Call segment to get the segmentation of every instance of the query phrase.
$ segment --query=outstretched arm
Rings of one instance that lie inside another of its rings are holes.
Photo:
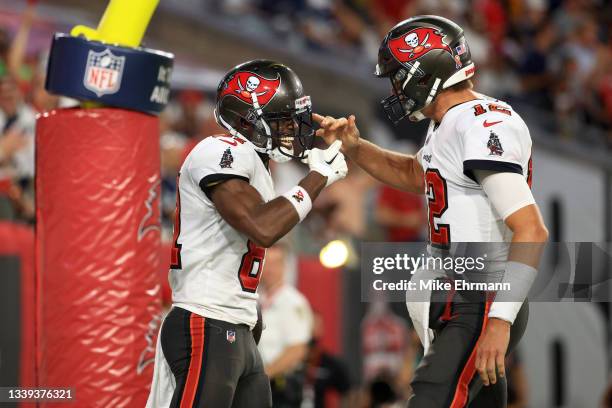
[[[322,127],[315,132],[329,144],[336,140],[342,141],[343,152],[374,178],[382,182],[398,189],[415,193],[424,193],[423,169],[414,155],[403,154],[383,149],[372,143],[360,138],[360,132],[356,125],[355,115],[337,119],[329,116],[325,117],[313,113],[313,118]]]
[[[280,196],[266,203],[257,190],[245,181],[237,178],[228,180],[211,188],[211,198],[216,208],[220,214],[232,227],[246,235],[259,246],[269,247],[290,231],[300,220],[297,210],[287,197]],[[326,185],[326,177],[316,172],[310,172],[299,184],[308,194],[311,200],[315,199]]]
[[[310,210],[312,204],[323,188],[345,177],[347,173],[347,168],[344,156],[340,151],[341,142],[333,143],[327,150],[311,149],[306,160],[311,170],[309,174],[301,180],[299,184],[285,194],[266,203],[256,189],[243,179],[233,178],[217,184],[205,186],[212,201],[224,220],[237,230],[245,234],[258,245],[268,248],[285,235],[301,220],[305,217]]]
[[[498,293],[491,307],[488,321],[483,338],[479,341],[475,365],[485,386],[496,383],[498,377],[505,377],[505,366],[504,362],[510,338],[510,328],[535,278],[543,249],[548,237],[548,232],[528,185],[522,174],[510,173],[496,173],[477,171],[476,175],[493,206],[513,233],[512,241],[503,280],[511,285],[510,293]]]
[[[36,12],[36,1],[32,0],[29,0],[25,10],[22,16],[22,19],[17,32],[10,46],[7,57],[7,68],[10,75],[16,80],[19,78],[19,71],[23,63],[29,36]]]

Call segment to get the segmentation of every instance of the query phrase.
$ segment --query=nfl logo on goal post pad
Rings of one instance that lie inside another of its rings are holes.
[[[84,101],[95,102],[104,106],[135,110],[141,112],[156,115],[163,110],[168,101],[170,90],[170,80],[172,72],[174,55],[165,52],[140,47],[134,48],[124,47],[60,33],[55,33],[49,57],[45,88],[49,92]]]
[[[123,70],[125,62],[125,56],[121,57],[114,55],[108,48],[101,52],[97,52],[90,50],[88,54],[87,63],[83,82],[85,87],[93,92],[99,97],[103,95],[116,93],[120,89]]]

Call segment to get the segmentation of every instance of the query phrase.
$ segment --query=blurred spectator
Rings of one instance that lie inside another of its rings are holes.
[[[580,91],[579,86],[573,79],[577,70],[577,65],[574,59],[567,58],[562,61],[561,74],[556,78],[553,90],[553,105],[557,118],[558,126],[560,135],[566,137],[570,137],[576,134],[579,128],[578,114],[579,110],[578,97],[576,94]]]
[[[261,20],[261,24],[249,25],[273,31],[280,35],[274,36],[296,52],[302,52],[305,45],[313,51],[332,52],[335,58],[346,61],[347,65],[359,65],[370,70],[381,39],[391,27],[404,19],[417,14],[438,14],[452,19],[463,26],[478,72],[475,80],[482,91],[491,96],[516,100],[556,112],[557,123],[542,118],[543,125],[563,135],[578,135],[585,123],[608,129],[610,125],[610,94],[607,75],[610,71],[608,61],[612,52],[610,45],[611,32],[609,21],[612,3],[592,0],[471,0],[381,0],[302,0],[298,1],[244,0],[232,0],[230,9],[238,10],[231,18],[241,17],[249,9],[249,18]]]
[[[507,14],[500,0],[475,0],[472,5],[476,18],[480,20],[480,23],[484,29],[493,49],[498,49],[506,33],[507,27]]]
[[[422,241],[422,233],[426,218],[424,212],[423,196],[401,191],[383,184],[379,190],[377,204],[375,210],[375,217],[377,222],[384,230],[384,240],[392,242],[413,242]]]
[[[395,24],[414,14],[414,9],[418,2],[413,0],[371,0],[367,2],[369,11],[371,18],[376,26],[378,36],[382,38]]]
[[[37,66],[34,71],[32,79],[31,88],[30,101],[34,109],[38,112],[45,112],[59,107],[60,99],[57,95],[53,95],[46,91],[45,87],[46,67],[47,69],[46,62],[48,57],[48,53],[44,52],[40,56]]]
[[[21,70],[24,65],[25,53],[29,34],[35,15],[35,6],[31,3],[25,8],[18,30],[11,41],[6,31],[0,29],[0,219],[16,219],[33,220],[34,216],[33,181],[34,171],[34,147],[35,111],[27,104],[22,91],[29,88],[29,83],[22,81]]]
[[[313,318],[313,330],[312,339],[310,343],[307,358],[306,371],[304,387],[304,397],[302,403],[301,408],[325,408],[325,403],[327,394],[332,391],[337,393],[341,396],[346,396],[351,387],[350,377],[345,363],[337,357],[324,350],[319,341],[323,336],[323,321],[320,315],[315,312]]]
[[[186,89],[179,92],[176,102],[178,106],[174,108],[176,117],[171,125],[175,131],[184,135],[190,138],[195,138],[208,135],[201,132],[202,123],[207,115],[210,115],[212,108],[207,105],[204,93],[198,90]]]
[[[0,75],[8,75],[16,81],[22,90],[29,90],[30,68],[25,63],[27,46],[30,33],[36,14],[36,6],[34,1],[29,1],[26,6],[22,14],[19,26],[8,48],[6,48],[5,37],[4,33],[0,35],[0,55],[2,58],[2,65],[3,71]]]
[[[577,67],[576,74],[573,79],[578,82],[584,82],[593,71],[597,60],[597,54],[599,46],[599,42],[597,36],[597,25],[592,19],[586,19],[578,24],[569,39],[564,48],[564,54],[570,58],[576,61]]]
[[[477,79],[477,88],[484,94],[495,98],[504,99],[517,94],[520,89],[519,77],[512,71],[507,69],[509,62],[504,56],[496,53],[490,56],[488,64],[480,70]]]
[[[387,302],[381,298],[369,304],[367,312],[362,321],[363,379],[368,391],[369,406],[384,406],[406,400],[411,396],[412,391],[410,386],[422,349],[416,332],[408,327],[406,321],[394,313]]]
[[[363,342],[363,379],[368,383],[381,378],[397,378],[403,366],[404,356],[409,347],[409,339],[408,328],[405,321],[397,316],[390,310],[386,301],[378,300],[369,304],[368,310],[363,320],[361,329]]]
[[[525,54],[519,65],[519,72],[521,76],[522,92],[522,96],[532,103],[544,107],[550,106],[551,102],[551,97],[549,93],[549,89],[553,81],[549,59],[553,44],[555,40],[555,33],[552,25],[548,24],[539,29],[533,41],[527,44]]]
[[[561,3],[561,7],[558,8],[553,17],[553,21],[562,39],[569,37],[588,16],[595,2],[591,0],[563,0]]]
[[[34,150],[35,114],[31,107],[25,104],[16,82],[10,76],[6,75],[0,79],[0,129],[2,133],[0,137],[0,183],[5,186],[0,192],[3,197],[5,211],[0,217],[14,219],[18,216],[27,219],[32,219],[34,215],[33,198]],[[13,211],[10,211],[6,201],[11,202]]]
[[[304,365],[312,332],[312,313],[307,300],[297,289],[287,283],[285,278],[288,258],[288,247],[283,243],[278,243],[267,250],[265,267],[262,275],[261,288],[261,300],[264,328],[258,348],[261,353],[266,373],[270,377],[274,407],[300,407],[304,382]]]

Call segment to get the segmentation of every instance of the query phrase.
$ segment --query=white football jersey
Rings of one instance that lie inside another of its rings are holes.
[[[508,104],[482,96],[478,99],[457,105],[449,109],[437,126],[431,121],[424,146],[417,155],[425,173],[426,195],[428,202],[429,230],[430,246],[447,250],[451,242],[510,242],[512,234],[495,210],[481,187],[475,180],[473,170],[488,170],[521,173],[531,184],[531,150],[532,144],[528,128],[519,115]]]
[[[266,202],[272,200],[275,196],[271,175],[250,142],[244,139],[230,136],[213,136],[202,140],[188,155],[180,170],[177,192],[177,210],[175,222],[174,243],[169,281],[173,292],[173,304],[202,316],[237,324],[243,323],[253,327],[257,320],[256,304],[258,299],[257,288],[263,267],[265,249],[257,246],[246,236],[229,225],[221,216],[208,195],[208,188],[229,178],[239,178],[246,181],[257,190]]]

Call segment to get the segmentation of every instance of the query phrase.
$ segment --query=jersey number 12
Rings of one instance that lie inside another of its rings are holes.
[[[447,193],[447,185],[445,180],[437,169],[429,169],[425,172],[426,194],[428,202],[429,236],[431,245],[439,248],[448,249],[450,245],[450,224],[435,223],[434,218],[440,218],[448,208]]]

